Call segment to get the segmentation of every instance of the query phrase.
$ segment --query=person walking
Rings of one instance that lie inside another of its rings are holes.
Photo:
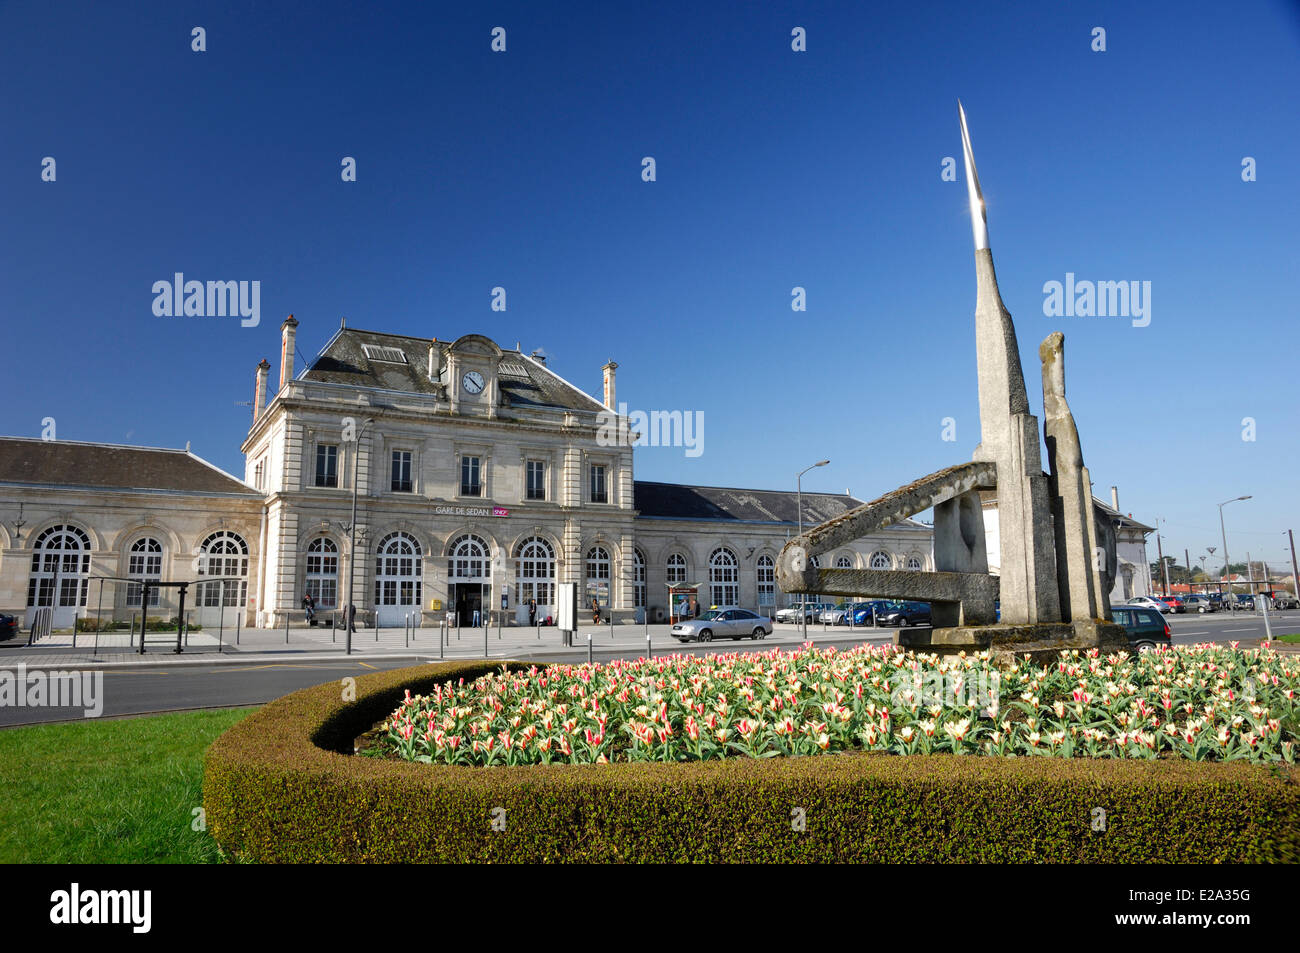
[[[356,631],[355,626],[355,605],[350,603],[348,606],[346,615],[347,619],[348,631],[354,635]]]
[[[597,597],[593,596],[591,605],[593,616],[593,624],[600,624],[600,608]]]
[[[304,610],[307,623],[313,627],[315,624],[314,616],[315,610],[315,601],[310,592],[305,592],[302,601],[302,606]]]
[[[530,598],[528,611],[529,615],[529,626],[536,626],[537,616],[537,605],[535,599]]]

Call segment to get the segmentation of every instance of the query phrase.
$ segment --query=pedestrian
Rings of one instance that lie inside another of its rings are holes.
[[[600,624],[600,608],[597,597],[593,596],[591,605],[593,616],[593,624]]]
[[[529,613],[529,626],[536,626],[537,616],[537,605],[535,599],[530,598],[528,611]]]
[[[472,627],[480,627],[481,611],[477,606],[473,611],[472,616]]]
[[[355,634],[355,614],[356,612],[354,604],[349,603],[347,610],[347,623],[349,633]]]
[[[315,612],[315,601],[310,592],[305,592],[302,601],[302,606],[304,610],[306,620],[310,626],[315,626],[314,614]]]

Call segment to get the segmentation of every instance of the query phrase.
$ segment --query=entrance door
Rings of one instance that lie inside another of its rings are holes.
[[[79,527],[70,524],[51,527],[39,535],[34,544],[28,595],[28,607],[26,625],[30,626],[38,608],[49,607],[53,609],[52,629],[72,628],[78,609],[86,605],[90,556],[90,539]]]
[[[461,626],[474,626],[477,612],[480,625],[486,621],[483,616],[484,602],[484,587],[480,584],[454,584],[454,610],[457,614]]]
[[[407,534],[399,532],[385,537],[378,546],[376,559],[375,602],[378,625],[382,627],[396,627],[404,625],[407,614],[419,613],[421,604],[422,570],[422,551],[417,541]]]

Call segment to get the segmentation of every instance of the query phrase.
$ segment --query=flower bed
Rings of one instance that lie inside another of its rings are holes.
[[[410,693],[415,696],[461,680],[468,684],[493,671],[489,663],[461,661],[415,666],[307,688],[270,703],[222,735],[206,753],[203,792],[209,831],[230,858],[267,862],[414,862],[976,862],[1235,863],[1300,861],[1300,768],[1287,764],[1209,763],[1176,758],[1148,760],[848,753],[837,757],[732,757],[683,763],[562,764],[480,768],[353,756],[353,739],[381,721]]]
[[[472,681],[439,684],[427,695],[409,694],[385,723],[378,748],[409,761],[478,766],[626,761],[677,762],[867,751],[904,755],[946,752],[956,754],[1274,762],[1295,763],[1300,659],[1267,649],[1252,651],[1207,644],[1170,651],[1109,655],[1070,653],[1047,667],[1022,660],[1007,669],[993,666],[987,654],[939,657],[868,646],[705,656],[679,655],[656,659],[495,671]]]

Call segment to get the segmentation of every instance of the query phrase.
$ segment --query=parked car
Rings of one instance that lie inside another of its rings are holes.
[[[1190,612],[1194,611],[1203,614],[1213,612],[1217,610],[1217,606],[1207,596],[1201,595],[1191,595],[1183,599],[1186,611]]]
[[[1127,631],[1131,647],[1138,651],[1149,650],[1172,644],[1170,626],[1158,609],[1130,604],[1113,608],[1112,615],[1115,622],[1123,626]]]
[[[880,625],[904,627],[912,625],[931,625],[931,606],[927,603],[906,601],[904,602],[890,602],[887,606],[883,616],[877,611],[877,621]]]
[[[1214,607],[1215,610],[1226,609],[1227,605],[1224,595],[1218,592],[1211,592],[1206,595],[1206,597]]]
[[[1130,599],[1125,605],[1156,609],[1158,611],[1162,613],[1169,613],[1170,607],[1157,599],[1147,596],[1138,596]]]
[[[834,607],[832,603],[810,602],[803,605],[804,615],[807,622],[814,622],[818,620],[821,612]],[[776,614],[776,621],[781,622],[796,623],[800,622],[800,612],[801,606],[795,605],[779,610]]]
[[[1300,603],[1294,595],[1286,591],[1278,591],[1273,594],[1273,606],[1277,609],[1293,609],[1300,608]]]
[[[12,615],[0,613],[0,641],[2,641],[14,638],[18,635],[19,627],[18,619]]]
[[[1181,597],[1171,595],[1159,597],[1159,600],[1169,607],[1169,611],[1179,615],[1187,610]]]
[[[1248,593],[1236,593],[1234,605],[1237,610],[1253,610],[1256,608],[1254,596]]]
[[[816,621],[820,621],[824,624],[834,625],[843,624],[848,607],[846,606],[834,606],[823,610],[819,613]]]
[[[770,620],[751,611],[735,607],[724,607],[706,611],[695,619],[673,625],[671,632],[673,637],[684,643],[689,641],[708,642],[716,638],[728,637],[735,640],[745,637],[756,639],[765,638],[774,631]]]
[[[852,625],[856,627],[865,626],[870,626],[885,614],[887,608],[890,604],[888,600],[872,600],[856,604],[853,611],[852,620]],[[876,612],[873,616],[873,607]]]

